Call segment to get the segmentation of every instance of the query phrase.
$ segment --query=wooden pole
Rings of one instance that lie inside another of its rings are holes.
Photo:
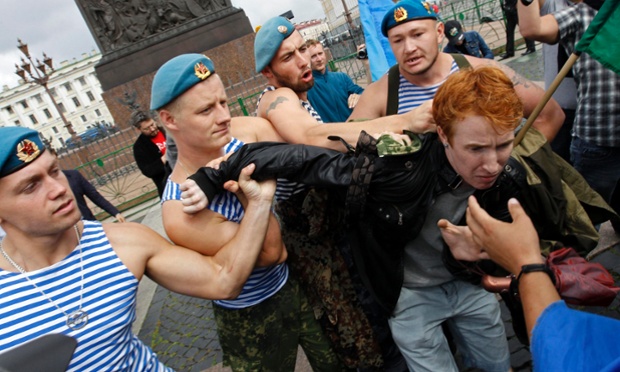
[[[514,143],[515,147],[519,145],[526,133],[538,116],[559,86],[561,82],[570,70],[581,54],[572,53],[569,57],[564,65],[545,93],[543,97],[529,116],[526,122],[515,138]]]

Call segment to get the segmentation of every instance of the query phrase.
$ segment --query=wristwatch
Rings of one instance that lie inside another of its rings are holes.
[[[523,5],[526,6],[530,6],[528,5],[532,4],[533,0],[520,0]]]
[[[519,281],[523,274],[527,274],[533,272],[543,272],[547,274],[550,278],[554,286],[556,285],[556,278],[554,272],[550,269],[548,265],[544,263],[539,264],[535,264],[523,265],[521,271],[515,279],[514,276],[510,284],[510,288],[509,289],[513,296],[519,298]]]

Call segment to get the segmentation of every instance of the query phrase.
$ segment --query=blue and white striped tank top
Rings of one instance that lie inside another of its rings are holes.
[[[289,199],[293,195],[303,192],[306,188],[306,186],[302,184],[282,178],[277,178],[277,186],[275,196],[276,201],[280,201]],[[315,120],[320,123],[324,123],[323,122],[320,116],[312,106],[309,101],[299,100],[302,107],[308,111]],[[257,106],[259,105],[262,98],[265,93],[277,89],[273,86],[267,86],[264,90],[260,95],[257,102]]]
[[[433,99],[439,87],[443,84],[445,80],[442,81],[437,84],[427,87],[421,87],[413,84],[407,80],[401,74],[399,82],[399,99],[398,114],[406,113],[421,105],[422,103]],[[449,75],[453,74],[459,70],[458,66],[455,61],[453,61]]]
[[[257,304],[269,298],[279,291],[286,282],[289,274],[288,267],[285,262],[274,266],[255,268],[244,285],[241,293],[235,300],[214,300],[215,303],[225,308],[234,309],[246,308]],[[208,206],[209,209],[224,216],[228,220],[233,222],[240,223],[244,214],[244,210],[242,205],[237,198],[235,194],[226,191],[215,196]],[[169,200],[180,200],[181,192],[178,184],[168,179],[166,185],[161,201],[163,203]],[[235,151],[244,144],[240,141],[234,138],[225,148],[226,153],[231,151]]]
[[[46,334],[58,333],[74,337],[79,342],[67,371],[172,371],[161,363],[155,354],[132,333],[131,325],[135,318],[135,304],[138,281],[120,260],[112,248],[99,221],[84,221],[84,230],[81,240],[84,278],[83,309],[89,316],[88,324],[80,330],[70,330],[66,324],[66,316],[45,298],[22,274],[0,270],[0,295],[2,306],[0,310],[0,352]],[[65,259],[51,266],[27,273],[29,278],[66,313],[72,313],[80,307],[81,277],[80,251],[77,247]]]

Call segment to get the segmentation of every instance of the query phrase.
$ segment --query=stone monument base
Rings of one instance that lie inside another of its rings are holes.
[[[181,26],[183,30],[175,29],[151,37],[128,47],[104,55],[95,69],[104,91],[102,95],[117,125],[123,128],[128,127],[131,110],[127,104],[127,96],[135,96],[135,102],[143,110],[149,110],[151,84],[155,73],[162,64],[177,55],[185,53],[203,53],[213,60],[218,74],[226,81],[235,83],[244,78],[254,76],[254,41],[255,35],[248,19],[243,10],[232,8],[226,10],[227,15],[216,13],[208,15]]]

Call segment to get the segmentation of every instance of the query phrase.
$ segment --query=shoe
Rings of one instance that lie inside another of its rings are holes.
[[[536,49],[526,49],[524,53],[522,53],[522,57],[523,56],[536,52]]]
[[[501,61],[511,57],[514,57],[514,53],[504,53],[500,55],[499,56],[499,61]]]

